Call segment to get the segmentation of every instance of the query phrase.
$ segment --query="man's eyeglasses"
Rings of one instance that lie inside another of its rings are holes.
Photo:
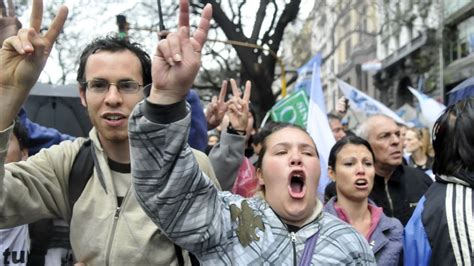
[[[135,81],[120,81],[116,83],[112,83],[107,81],[108,80],[96,79],[92,79],[94,80],[90,80],[83,83],[83,86],[90,91],[96,93],[104,93],[108,91],[111,85],[115,85],[119,91],[120,92],[126,94],[131,94],[136,93],[144,86]]]

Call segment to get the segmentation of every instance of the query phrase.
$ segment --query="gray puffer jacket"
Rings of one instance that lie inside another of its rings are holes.
[[[357,233],[352,227],[332,216],[322,213],[322,205],[319,201],[312,216],[301,229],[295,233],[291,233],[264,199],[258,197],[249,199],[226,192],[220,192],[214,188],[209,180],[200,170],[186,142],[190,121],[189,111],[184,103],[176,104],[172,106],[156,106],[143,101],[135,108],[129,124],[132,158],[132,172],[135,192],[138,202],[155,223],[177,244],[195,254],[204,265],[296,265],[301,261],[306,240],[319,232],[319,237],[310,261],[314,265],[375,265],[375,259],[366,240]],[[164,108],[168,114],[176,114],[173,119],[159,114]],[[176,108],[171,113],[170,108]]]

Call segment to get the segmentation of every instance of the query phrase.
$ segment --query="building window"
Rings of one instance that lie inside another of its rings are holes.
[[[467,42],[463,41],[465,42],[460,43],[460,56],[461,58],[465,57],[469,55],[469,48]]]

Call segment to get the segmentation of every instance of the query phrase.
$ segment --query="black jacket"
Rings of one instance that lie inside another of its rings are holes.
[[[385,214],[390,217],[398,218],[405,227],[412,214],[419,200],[427,190],[432,183],[431,178],[422,171],[414,168],[403,165],[399,165],[396,169],[386,184],[383,177],[375,175],[374,184],[370,197],[377,205],[383,208]]]

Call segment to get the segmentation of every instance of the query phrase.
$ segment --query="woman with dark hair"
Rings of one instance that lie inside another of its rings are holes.
[[[322,213],[322,203],[318,201],[316,193],[321,170],[316,144],[304,129],[288,126],[272,132],[263,142],[261,163],[256,172],[259,184],[263,189],[263,197],[246,198],[217,189],[201,169],[189,147],[187,137],[190,127],[190,111],[184,99],[200,68],[201,50],[206,38],[212,16],[212,5],[205,6],[198,28],[193,35],[189,35],[189,8],[187,0],[180,0],[180,33],[171,33],[159,43],[154,57],[153,68],[153,85],[149,97],[136,106],[128,124],[131,151],[134,195],[145,212],[174,243],[194,254],[203,265],[315,265],[375,265],[375,260],[367,242],[351,227],[332,216]]]
[[[403,236],[403,227],[398,219],[388,217],[384,214],[382,208],[376,206],[368,197],[372,189],[374,182],[375,171],[374,166],[374,154],[369,143],[365,140],[356,136],[347,136],[338,141],[331,150],[328,161],[328,173],[335,183],[337,195],[331,198],[324,207],[325,211],[352,225],[369,243],[376,258],[378,265],[398,265],[402,250]]]
[[[474,205],[473,199],[474,175],[474,97],[470,97],[448,107],[438,119],[433,128],[433,146],[435,153],[433,171],[436,180],[421,199],[405,229],[404,251],[405,265],[474,265],[474,223],[472,206]]]
[[[220,192],[211,185],[208,179],[199,169],[192,155],[188,154],[184,126],[189,127],[189,114],[184,105],[172,112],[186,114],[184,118],[170,124],[163,124],[146,114],[142,117],[141,108],[154,108],[148,101],[137,108],[136,119],[130,125],[133,142],[132,154],[135,159],[135,186],[138,199],[148,214],[166,233],[174,242],[196,255],[203,265],[375,265],[375,259],[366,240],[351,227],[334,217],[323,212],[323,207],[316,194],[320,173],[319,155],[312,139],[305,130],[294,125],[284,124],[275,125],[263,140],[259,158],[256,167],[256,174],[260,191],[255,197],[247,198],[228,192]],[[146,136],[138,137],[139,131],[145,124],[155,137]],[[145,155],[147,148],[155,150],[156,156]]]

